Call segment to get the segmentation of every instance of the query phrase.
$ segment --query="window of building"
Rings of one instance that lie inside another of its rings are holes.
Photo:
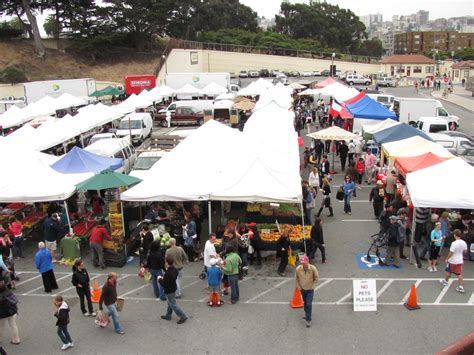
[[[420,44],[420,41],[418,40],[413,43],[417,44]]]
[[[455,70],[454,73],[455,77],[458,78],[459,76],[460,71],[459,70]]]
[[[399,66],[397,69],[397,73],[402,74],[406,73],[405,72],[405,67],[403,66]]]
[[[414,66],[413,69],[413,73],[422,73],[422,66]]]
[[[415,35],[414,37],[415,39],[419,39],[420,37],[420,35]]]
[[[467,70],[464,71],[464,76],[462,76],[466,78],[469,77],[469,71]]]

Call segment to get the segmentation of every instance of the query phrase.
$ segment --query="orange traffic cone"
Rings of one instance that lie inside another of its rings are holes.
[[[94,303],[99,303],[99,302],[101,295],[101,291],[98,283],[96,278],[95,277],[92,283],[92,290],[91,301]]]
[[[289,303],[292,308],[300,308],[304,307],[304,306],[301,293],[299,289],[295,287],[293,297],[290,301],[290,303]]]
[[[407,301],[404,305],[407,309],[412,310],[420,309],[420,307],[417,303],[416,286],[412,284],[409,296]]]

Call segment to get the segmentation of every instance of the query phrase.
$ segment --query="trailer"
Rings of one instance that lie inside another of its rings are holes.
[[[89,78],[84,78],[80,79],[72,79],[58,80],[38,81],[23,83],[26,103],[30,104],[37,101],[46,96],[50,96],[56,98],[65,93],[67,93],[77,97],[85,98],[90,96],[96,89],[96,83],[95,79]]]

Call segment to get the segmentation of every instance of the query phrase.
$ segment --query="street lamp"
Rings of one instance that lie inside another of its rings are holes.
[[[165,74],[167,74],[167,64],[166,57],[163,53],[162,58],[163,62],[164,60],[165,70]]]
[[[336,54],[337,53],[333,52],[331,58],[332,58],[331,63],[330,76],[333,77],[335,73],[333,62],[334,62],[334,57],[335,59]]]

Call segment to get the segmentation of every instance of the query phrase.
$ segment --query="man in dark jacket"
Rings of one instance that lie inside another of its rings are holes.
[[[15,345],[20,344],[20,340],[18,328],[16,323],[17,305],[18,302],[16,297],[8,288],[5,283],[3,279],[0,279],[0,341],[2,338],[5,323],[8,322],[10,326],[11,332],[11,343]]]
[[[59,221],[60,217],[58,213],[53,213],[50,217],[46,218],[43,224],[43,237],[45,241],[46,248],[50,251],[53,257],[54,263],[56,260],[57,240],[62,236],[68,232],[65,227],[61,225]]]
[[[311,237],[310,241],[311,247],[311,252],[307,254],[309,254],[310,259],[314,259],[317,249],[319,249],[321,253],[322,261],[322,263],[326,263],[325,248],[325,246],[322,225],[321,226],[322,221],[321,218],[316,218],[311,230]]]
[[[117,281],[117,275],[113,272],[109,272],[107,280],[105,284],[104,284],[99,302],[99,310],[103,311],[103,303],[107,307],[109,315],[112,319],[116,333],[121,335],[125,334],[120,323],[118,312],[116,307],[117,295],[116,287]]]
[[[324,151],[324,144],[322,141],[318,140],[316,141],[315,152],[317,162],[318,166],[320,164],[322,155]]]
[[[345,141],[341,141],[339,148],[339,152],[341,164],[341,171],[343,171],[345,170],[346,162],[348,154],[348,147]]]
[[[186,315],[180,308],[177,304],[175,294],[177,288],[176,279],[177,281],[179,271],[173,266],[174,261],[172,257],[168,256],[166,258],[167,269],[163,277],[158,276],[158,281],[163,288],[165,292],[168,305],[167,311],[165,315],[161,316],[161,318],[167,320],[171,320],[173,310],[178,317],[179,317],[178,324],[183,324],[187,319]]]
[[[399,251],[400,253],[399,244],[399,227],[397,221],[398,217],[392,214],[389,218],[390,224],[387,231],[388,246],[385,260],[385,264],[388,265],[391,261],[393,257],[392,265],[397,268],[399,268]]]

